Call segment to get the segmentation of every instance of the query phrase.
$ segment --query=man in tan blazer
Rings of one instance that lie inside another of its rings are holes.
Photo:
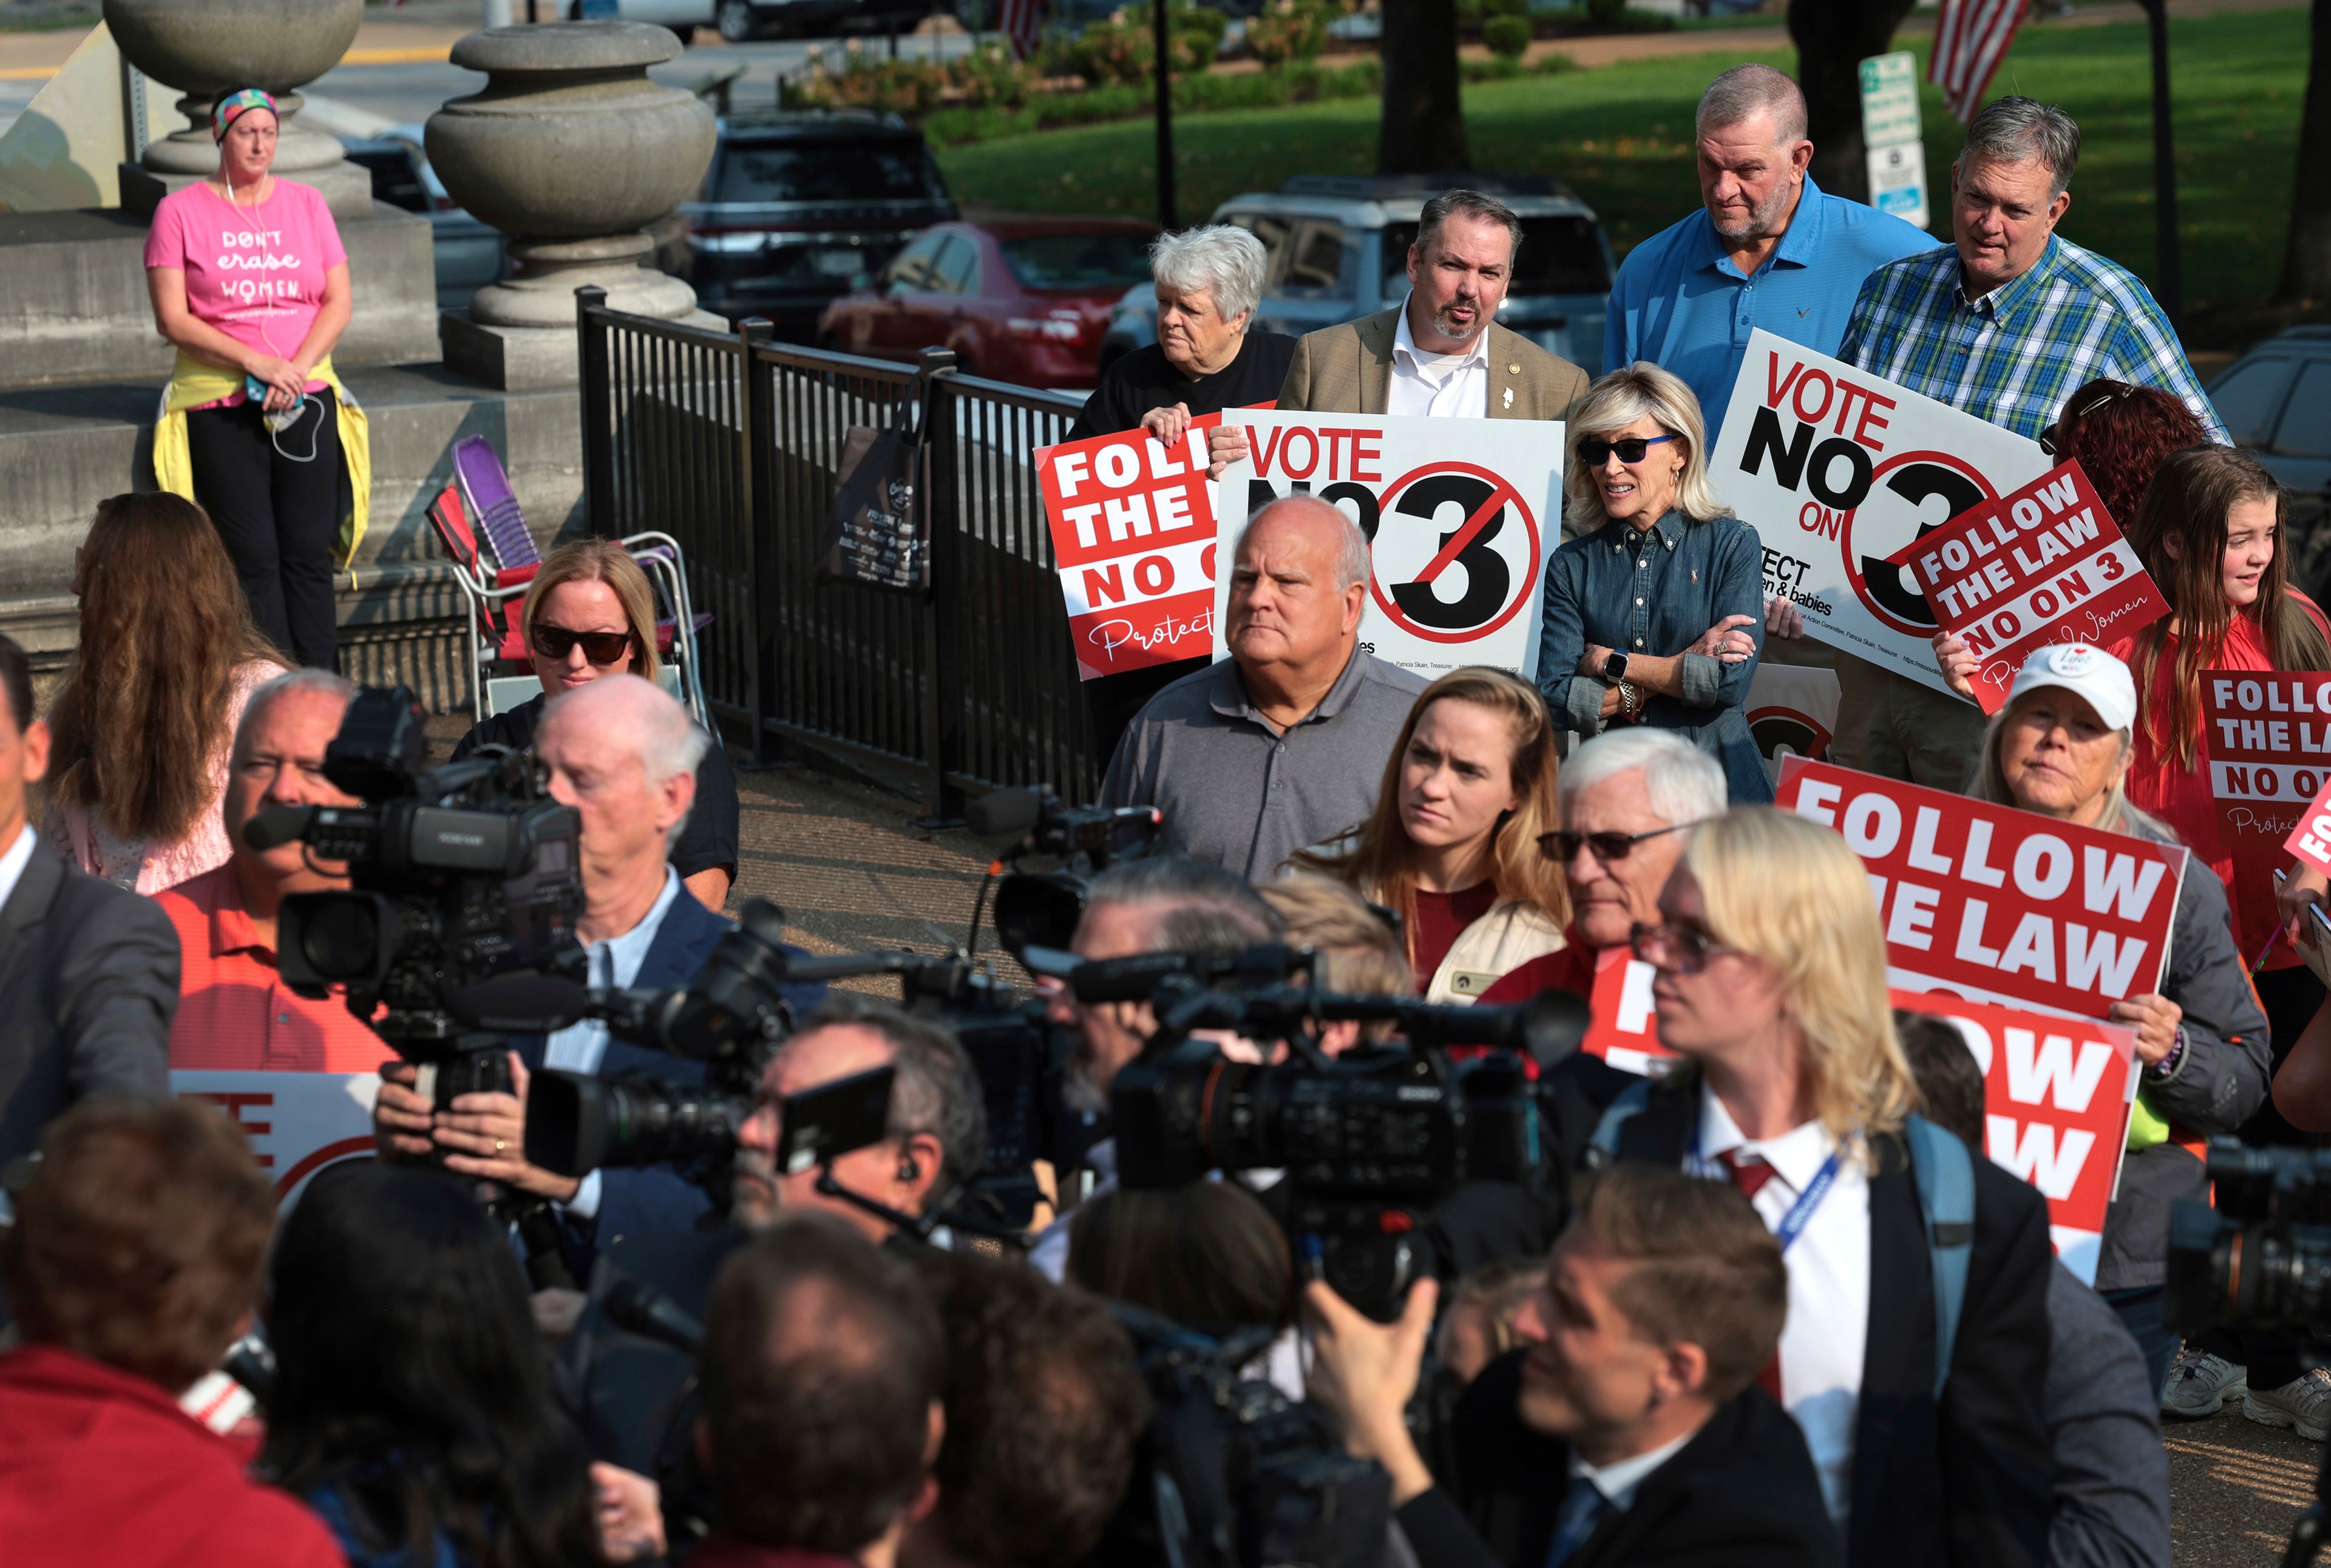
[[[1515,214],[1489,195],[1462,189],[1445,192],[1424,205],[1406,263],[1412,290],[1402,307],[1308,334],[1300,340],[1276,405],[1281,410],[1378,414],[1505,418],[1560,421],[1590,385],[1585,371],[1494,322],[1508,288],[1522,227]],[[1247,455],[1243,431],[1225,424],[1209,435],[1213,472]]]

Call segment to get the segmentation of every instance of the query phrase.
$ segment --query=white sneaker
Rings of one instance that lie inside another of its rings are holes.
[[[2226,1399],[2247,1393],[2247,1369],[2212,1354],[2188,1347],[2182,1350],[2167,1383],[2161,1408],[2164,1414],[2188,1420],[2206,1418],[2219,1413]]]
[[[2254,1390],[2245,1392],[2241,1411],[2246,1419],[2267,1426],[2293,1428],[2301,1440],[2321,1442],[2331,1430],[2331,1372],[2319,1369],[2307,1373],[2285,1385],[2261,1392]]]

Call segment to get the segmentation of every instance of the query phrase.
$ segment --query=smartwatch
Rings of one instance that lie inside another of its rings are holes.
[[[1630,655],[1622,651],[1613,651],[1607,656],[1603,679],[1613,683],[1623,681],[1626,678]]]

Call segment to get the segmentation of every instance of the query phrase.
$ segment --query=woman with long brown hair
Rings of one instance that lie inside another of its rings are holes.
[[[175,495],[122,495],[103,501],[77,555],[73,587],[79,597],[79,641],[51,712],[52,751],[45,835],[85,871],[149,895],[225,863],[232,855],[220,811],[233,736],[251,693],[287,670],[289,660],[257,631],[227,550],[203,508]]]
[[[1340,879],[1403,917],[1410,960],[1431,1002],[1471,1002],[1506,973],[1563,946],[1569,902],[1561,867],[1537,851],[1538,836],[1560,827],[1554,730],[1543,697],[1527,682],[1498,670],[1476,667],[1451,671],[1418,695],[1387,765],[1374,813],[1344,839],[1299,852],[1289,864]]]

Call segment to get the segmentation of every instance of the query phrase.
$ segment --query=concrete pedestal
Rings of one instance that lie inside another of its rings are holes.
[[[143,261],[147,224],[110,210],[0,214],[0,388],[168,374],[176,352],[155,330]],[[335,366],[434,360],[438,356],[433,230],[428,219],[376,203],[363,219],[342,221],[340,233],[350,260],[355,316],[334,356]]]
[[[343,223],[369,217],[375,205],[370,175],[367,170],[344,157],[318,168],[278,170],[278,176],[312,185],[323,195],[333,215]],[[123,162],[118,166],[122,214],[138,222],[149,223],[161,201],[167,195],[214,176],[216,165],[200,173],[158,172],[138,162]]]
[[[476,322],[467,309],[442,312],[440,332],[444,367],[485,387],[512,391],[577,386],[579,380],[577,330],[575,327],[509,327]],[[728,331],[728,322],[711,312],[693,309],[674,324]]]

